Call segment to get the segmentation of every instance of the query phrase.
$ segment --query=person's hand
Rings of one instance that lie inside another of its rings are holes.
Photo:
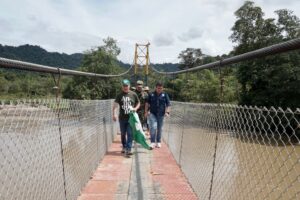
[[[144,115],[145,118],[147,118],[149,114],[148,112],[145,112]]]
[[[117,118],[114,114],[113,117],[113,121],[117,121]]]
[[[171,116],[170,115],[169,112],[166,112],[165,115],[167,117]]]
[[[129,110],[133,112],[136,112],[136,108],[135,108],[131,106],[129,106]]]

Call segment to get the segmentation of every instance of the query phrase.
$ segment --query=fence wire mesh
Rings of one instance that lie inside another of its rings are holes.
[[[82,188],[87,182],[111,143],[116,132],[116,128],[112,122],[111,117],[112,100],[95,101],[61,100],[59,104],[54,100],[46,100],[22,100],[6,102],[2,101],[0,107],[0,126],[1,130],[0,137],[0,199],[6,200],[23,199],[51,199],[56,200],[65,199],[72,200],[77,198]]]
[[[166,118],[164,128],[164,139],[189,181],[193,189],[200,199],[299,199],[300,195],[300,109],[294,110],[272,109],[222,104],[199,104],[173,102],[171,118]],[[112,101],[89,101],[61,100],[59,104],[54,100],[23,100],[6,102],[2,101],[0,107],[0,126],[1,130],[0,139],[0,199],[76,199],[81,189],[89,179],[92,173],[110,145],[117,129],[111,119],[111,113]]]
[[[225,104],[197,104],[173,102],[172,107],[172,114],[170,118],[166,118],[164,128],[164,140],[168,145],[176,160],[181,167],[193,189],[200,199],[213,199],[217,200],[222,199],[271,199],[300,199],[300,108],[293,111],[289,109],[285,110],[272,108],[268,109],[264,108],[241,106]]]

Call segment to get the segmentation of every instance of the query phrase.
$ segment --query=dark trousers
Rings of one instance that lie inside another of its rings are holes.
[[[119,120],[121,135],[121,140],[123,147],[124,148],[128,150],[130,150],[132,147],[132,141],[133,139],[132,134],[132,130],[128,121],[129,120]]]

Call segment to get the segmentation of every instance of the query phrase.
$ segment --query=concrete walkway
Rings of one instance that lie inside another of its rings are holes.
[[[106,200],[110,199],[127,200],[157,200],[164,199],[193,200],[197,198],[180,169],[169,150],[164,143],[161,148],[156,148],[151,151],[144,149],[138,145],[133,149],[133,155],[129,158],[120,153],[121,147],[120,138],[118,137],[114,143],[113,143],[89,182],[88,182],[78,198],[78,200]]]

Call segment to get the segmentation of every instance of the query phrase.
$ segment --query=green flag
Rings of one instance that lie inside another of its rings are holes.
[[[142,145],[145,148],[149,150],[153,149],[147,144],[146,139],[144,132],[143,132],[141,124],[137,113],[135,112],[130,112],[129,115],[129,123],[132,129],[133,139],[134,140],[138,143]]]

